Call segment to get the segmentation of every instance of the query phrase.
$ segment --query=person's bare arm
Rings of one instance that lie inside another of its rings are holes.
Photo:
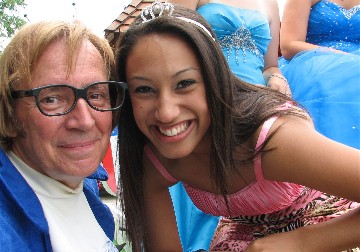
[[[271,130],[281,125],[268,144],[267,148],[275,148],[263,154],[263,173],[265,178],[270,180],[292,182],[356,202],[360,202],[360,151],[329,139],[316,132],[311,124],[301,119],[287,116],[277,120]],[[290,232],[273,235],[255,241],[247,251],[257,251],[262,247],[272,248],[276,251],[283,247],[286,251],[295,251],[300,248],[304,251],[339,251],[360,246],[360,231],[359,227],[360,221],[360,210],[356,209],[347,213],[340,217],[321,223],[300,228]]]
[[[267,51],[264,57],[264,75],[267,70],[274,67],[277,68],[278,66],[278,56],[279,42],[280,22],[278,5],[276,0],[266,0],[266,10],[269,21],[271,40],[267,49]],[[270,70],[269,74],[274,73],[276,72]],[[278,71],[277,69],[276,73],[280,73],[279,69]]]
[[[265,0],[265,8],[269,21],[271,40],[267,49],[267,51],[264,57],[264,65],[263,74],[264,78],[267,82],[267,86],[271,87],[271,88],[283,93],[291,94],[291,92],[287,82],[285,78],[282,74],[278,67],[278,59],[279,41],[280,23],[279,10],[278,5],[276,0]],[[270,78],[268,77],[273,76]]]
[[[145,207],[146,215],[145,213],[146,222],[147,242],[145,246],[147,251],[182,251],[181,244],[177,227],[175,215],[172,202],[168,188],[171,184],[148,162],[145,162],[145,185],[144,189],[145,199]]]
[[[318,48],[319,46],[305,42],[308,27],[308,23],[310,12],[312,6],[320,0],[304,0],[300,1],[296,0],[287,0],[284,7],[282,19],[281,23],[280,38],[280,45],[282,56],[289,60],[293,58],[297,53],[304,50],[308,50]]]
[[[263,155],[263,171],[264,175],[267,179],[297,183],[317,190],[348,199],[353,201],[360,202],[360,151],[356,149],[334,141],[322,135],[315,130],[310,122],[303,119],[292,116],[283,116],[277,120],[271,130],[281,125],[280,127],[268,144],[268,148],[274,147],[275,149]]]

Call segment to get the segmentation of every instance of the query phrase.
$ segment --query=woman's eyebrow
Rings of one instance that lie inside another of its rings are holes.
[[[184,69],[177,72],[173,75],[172,76],[172,77],[176,77],[185,72],[190,71],[198,71],[199,69],[195,67],[191,67]]]
[[[144,80],[149,81],[150,79],[145,77],[139,76],[132,76],[132,77],[127,79],[127,83],[128,82],[132,80]]]

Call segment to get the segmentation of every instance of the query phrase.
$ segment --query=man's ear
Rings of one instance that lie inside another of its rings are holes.
[[[19,124],[19,123],[15,117],[12,118],[8,120],[6,132],[7,132],[8,136],[13,138],[19,136],[19,133],[21,128]]]

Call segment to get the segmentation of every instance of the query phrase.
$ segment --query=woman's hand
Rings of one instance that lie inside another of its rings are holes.
[[[267,82],[267,86],[284,94],[290,97],[292,96],[292,94],[290,88],[286,79],[283,75],[279,74],[275,73],[277,74],[272,74],[268,77]]]

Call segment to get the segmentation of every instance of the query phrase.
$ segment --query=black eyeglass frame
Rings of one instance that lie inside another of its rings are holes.
[[[46,116],[58,116],[65,115],[72,111],[75,107],[79,98],[83,98],[91,108],[97,111],[104,112],[109,111],[113,111],[119,109],[123,105],[125,98],[125,93],[127,89],[127,83],[123,82],[111,81],[103,81],[91,83],[80,89],[70,85],[64,84],[51,84],[27,90],[11,90],[11,96],[13,99],[17,99],[25,97],[34,97],[38,108],[41,113]],[[48,114],[41,109],[38,98],[39,93],[44,89],[48,88],[51,87],[67,87],[73,90],[75,97],[73,104],[68,110],[62,113]],[[106,83],[113,84],[117,84],[122,90],[122,99],[119,105],[116,107],[108,109],[100,109],[92,105],[88,100],[87,96],[87,92],[88,88],[94,85],[99,84],[108,84]]]

